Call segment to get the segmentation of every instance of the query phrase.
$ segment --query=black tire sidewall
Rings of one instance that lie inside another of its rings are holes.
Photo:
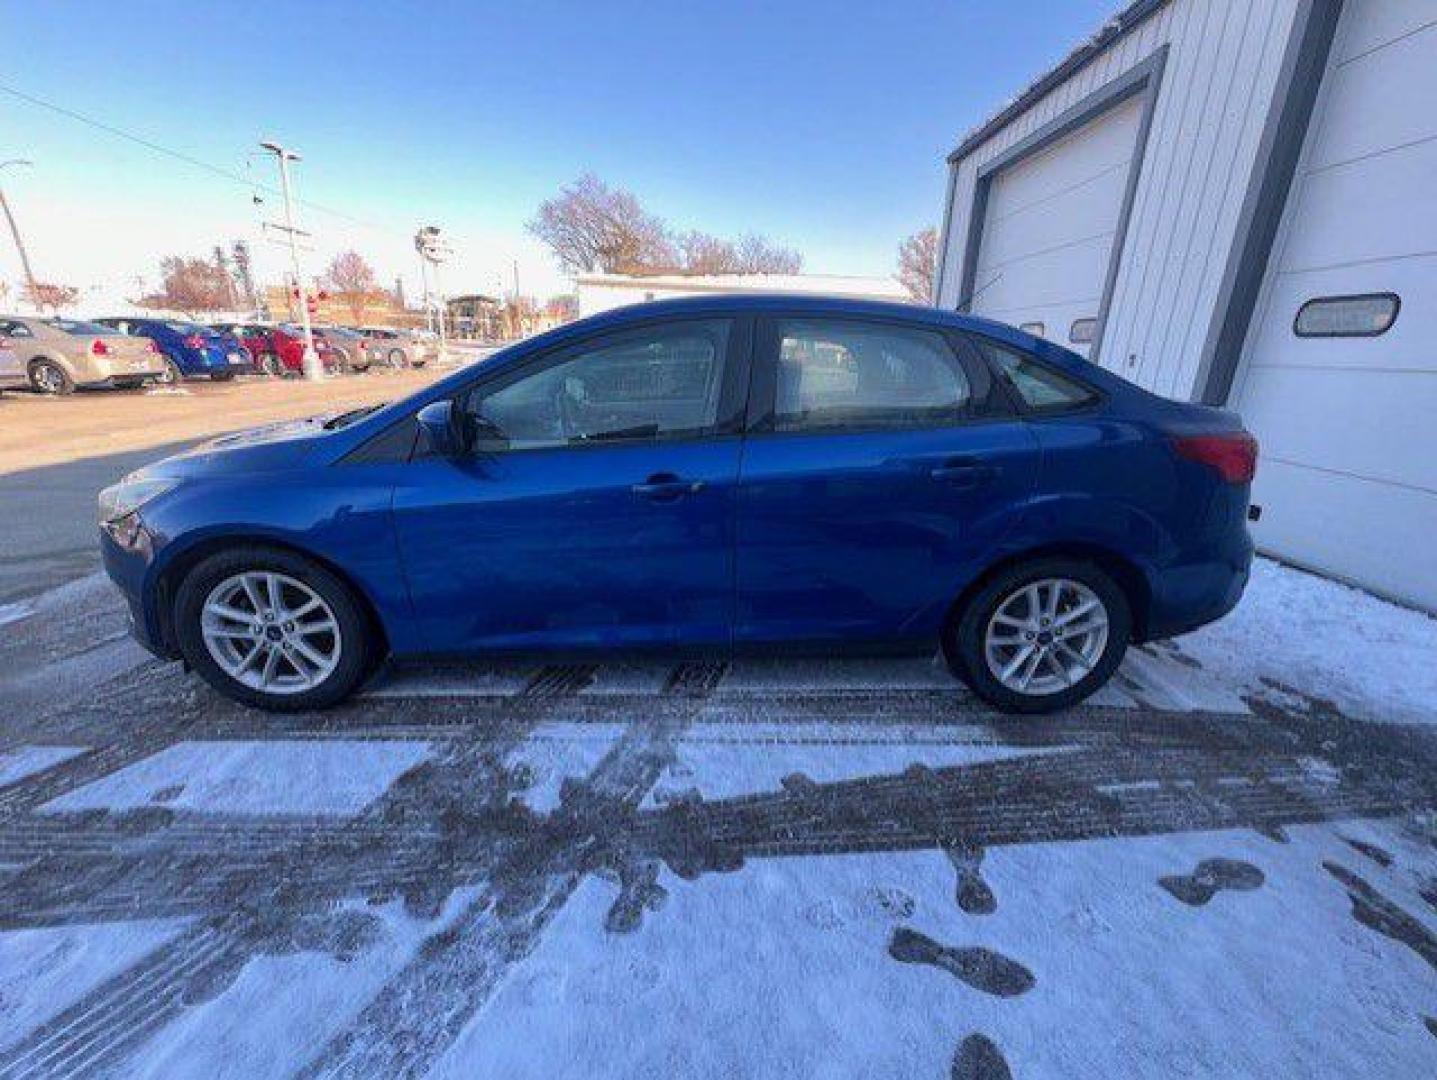
[[[175,635],[185,661],[220,693],[240,703],[269,711],[290,712],[324,708],[339,702],[356,688],[369,671],[373,639],[366,617],[350,588],[335,575],[308,558],[284,550],[260,546],[244,546],[206,557],[186,574],[176,594],[174,608]],[[341,656],[334,672],[319,686],[297,694],[271,695],[244,685],[225,673],[210,655],[200,632],[200,613],[211,590],[224,579],[246,571],[275,571],[302,581],[328,603],[338,623],[342,642]]]
[[[29,370],[31,386],[36,392],[49,395],[62,396],[72,393],[75,388],[73,381],[63,367],[51,360],[41,359],[32,363]],[[59,378],[58,388],[53,390],[40,387],[37,376],[38,372],[45,369],[50,369],[58,374]]]
[[[952,618],[944,641],[944,654],[951,668],[981,698],[1003,711],[1017,713],[1047,713],[1074,706],[1102,687],[1121,663],[1131,636],[1131,611],[1127,597],[1115,580],[1096,564],[1084,560],[1056,557],[1033,560],[1004,570],[985,583]],[[1106,607],[1109,623],[1107,644],[1101,660],[1087,676],[1066,690],[1050,695],[1023,695],[1004,686],[987,668],[983,640],[990,618],[1000,603],[1025,584],[1047,578],[1065,578],[1077,581],[1092,589]]]

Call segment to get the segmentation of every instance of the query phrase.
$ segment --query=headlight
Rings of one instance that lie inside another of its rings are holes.
[[[113,522],[132,513],[148,502],[177,486],[179,481],[175,479],[157,478],[128,478],[102,490],[98,498],[100,524]]]

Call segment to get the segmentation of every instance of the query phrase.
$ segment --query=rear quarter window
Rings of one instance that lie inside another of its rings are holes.
[[[1094,389],[1023,352],[981,338],[976,340],[981,351],[1028,409],[1037,412],[1054,412],[1078,409],[1095,403],[1100,397]]]

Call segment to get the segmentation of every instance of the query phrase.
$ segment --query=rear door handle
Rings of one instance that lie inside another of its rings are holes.
[[[653,501],[672,501],[687,495],[700,493],[704,486],[704,481],[690,481],[684,480],[671,473],[660,473],[649,477],[647,481],[632,485],[631,490],[636,496]]]

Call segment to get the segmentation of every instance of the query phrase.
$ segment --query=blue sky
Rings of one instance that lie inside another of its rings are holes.
[[[305,153],[298,177],[302,197],[342,210],[364,224],[307,211],[305,224],[316,232],[314,264],[349,246],[367,254],[385,278],[417,276],[406,240],[420,221],[447,226],[460,253],[444,282],[449,291],[489,290],[517,257],[525,291],[556,292],[564,281],[523,226],[541,200],[586,169],[630,190],[673,224],[727,234],[756,231],[802,250],[812,272],[890,274],[898,239],[940,215],[945,155],[957,139],[1113,13],[1117,0],[960,0],[853,4],[812,2],[390,3],[105,2],[2,0],[6,60],[0,82],[260,180],[272,182],[273,163],[253,151],[259,137],[279,137]],[[279,272],[279,250],[259,237],[259,220],[277,206],[254,207],[244,188],[0,93],[0,157],[32,157],[37,168],[3,175],[41,275],[109,292],[153,271],[161,254],[206,251],[217,241],[244,235],[256,248],[262,273]],[[9,244],[0,247],[0,280],[20,276]]]

